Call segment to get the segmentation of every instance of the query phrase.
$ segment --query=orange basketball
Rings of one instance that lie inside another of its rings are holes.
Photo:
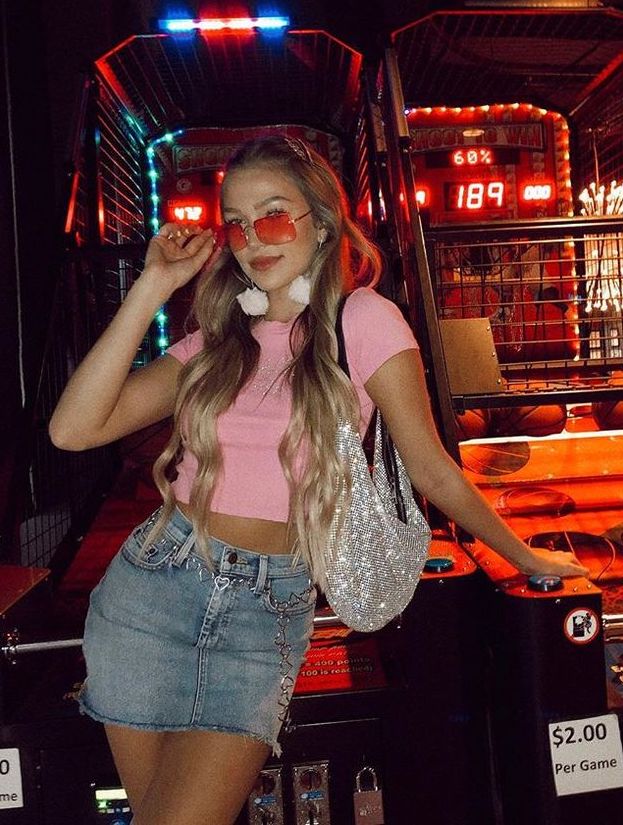
[[[456,415],[457,432],[459,440],[464,440],[485,437],[488,433],[490,425],[490,411],[486,409],[469,409],[462,414]]]
[[[612,400],[601,402],[594,402],[592,405],[592,411],[593,417],[599,428],[603,430],[608,429],[623,429],[623,401]]]
[[[561,432],[564,428],[567,417],[566,407],[562,405],[539,405],[537,406],[525,406],[498,408],[492,410],[492,427],[490,435],[512,435],[543,436]]]
[[[592,403],[592,413],[595,421],[600,429],[623,429],[623,400],[611,399],[607,401],[597,402]],[[623,399],[623,373],[619,371],[613,373],[609,381],[610,386],[620,386],[622,399]]]

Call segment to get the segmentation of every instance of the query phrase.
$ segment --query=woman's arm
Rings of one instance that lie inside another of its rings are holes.
[[[489,505],[446,452],[437,434],[431,412],[421,359],[418,351],[413,349],[398,353],[382,365],[365,384],[366,390],[382,413],[414,486],[428,500],[460,525],[526,574],[547,573],[565,576],[572,575],[586,575],[588,571],[573,554],[561,551],[553,552],[531,549],[517,536]]]
[[[192,278],[211,257],[216,259],[215,240],[212,231],[186,228],[173,224],[165,224],[149,243],[143,272],[132,287],[111,323],[73,374],[54,411],[49,428],[51,439],[57,447],[70,450],[82,450],[108,443],[170,415],[174,410],[177,378],[181,365],[176,359],[166,356],[130,374],[131,365],[140,344],[159,307],[168,300],[173,292]]]

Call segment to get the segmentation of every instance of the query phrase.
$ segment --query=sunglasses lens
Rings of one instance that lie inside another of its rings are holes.
[[[270,215],[255,221],[254,227],[258,240],[262,243],[270,245],[277,245],[289,242],[296,238],[296,227],[289,214],[284,213],[274,215]]]
[[[258,240],[262,243],[269,245],[280,245],[296,239],[296,229],[295,224],[288,213],[273,214],[256,220],[252,225]],[[242,226],[237,223],[223,224],[223,231],[225,239],[230,248],[234,252],[239,251],[247,246],[247,238]]]
[[[242,228],[239,224],[224,224],[223,229],[225,240],[232,251],[238,251],[242,249],[246,246],[246,238]]]

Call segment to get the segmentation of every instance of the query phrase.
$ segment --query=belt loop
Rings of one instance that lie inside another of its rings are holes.
[[[191,551],[195,543],[195,538],[194,531],[192,529],[176,553],[172,563],[174,566],[179,567],[185,562]]]
[[[268,572],[268,562],[269,560],[267,555],[260,555],[259,560],[258,578],[253,591],[256,594],[260,594],[264,589],[266,583]]]

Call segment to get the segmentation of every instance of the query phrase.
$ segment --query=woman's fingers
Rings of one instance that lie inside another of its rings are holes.
[[[157,271],[176,289],[185,284],[208,264],[211,265],[218,257],[221,251],[217,243],[215,231],[211,228],[203,229],[195,224],[186,226],[175,223],[166,223],[161,227],[148,246],[145,262],[145,270]]]
[[[210,234],[205,233],[204,235],[196,237],[189,241],[185,249],[189,256],[189,258],[192,262],[194,271],[199,272],[206,264],[211,265],[218,257],[223,249],[218,245],[214,234],[209,230]]]
[[[171,263],[175,264],[189,259],[193,260],[198,255],[198,267],[202,266],[209,257],[216,244],[216,237],[214,231],[210,228],[204,230],[197,225],[185,226],[169,223],[163,225],[153,239],[151,249],[153,255],[148,254],[149,261],[155,263],[157,259],[164,264]]]
[[[539,572],[546,574],[551,574],[565,576],[589,576],[589,570],[572,552],[562,551],[551,551],[541,548],[531,548],[534,554],[538,557],[541,562],[540,567],[542,568]]]
[[[190,256],[193,256],[199,252],[208,251],[209,255],[216,244],[216,238],[212,229],[210,227],[209,229],[187,236],[184,248]]]
[[[189,225],[185,225],[173,223],[165,223],[159,230],[155,237],[166,242],[170,245],[174,245],[180,248],[185,248],[190,240],[205,231],[210,232],[213,230],[204,230],[196,224]]]

